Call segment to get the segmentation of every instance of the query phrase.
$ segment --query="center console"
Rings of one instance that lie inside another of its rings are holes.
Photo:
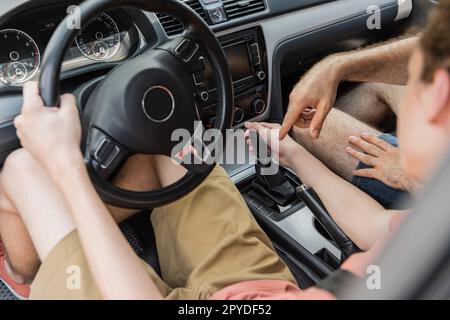
[[[338,266],[342,256],[341,251],[329,233],[320,223],[316,218],[312,209],[295,194],[295,189],[301,186],[302,182],[290,171],[281,167],[279,175],[293,190],[293,195],[285,198],[282,203],[268,194],[288,193],[285,186],[272,188],[268,187],[266,183],[261,183],[258,175],[255,169],[252,170],[253,174],[238,183],[239,188],[250,209],[257,219],[265,225],[265,229],[269,229],[280,228],[285,236],[285,240],[290,240],[301,245],[305,249],[313,255],[323,259],[332,267]]]
[[[250,164],[239,166],[224,166],[240,191],[250,210],[262,228],[268,235],[279,255],[289,267],[302,288],[306,288],[317,283],[335,271],[347,257],[359,250],[333,221],[315,192],[307,186],[303,184],[293,172],[282,167],[275,176],[262,176],[260,167],[261,163],[253,157]]]
[[[233,125],[237,126],[245,121],[250,120],[266,112],[267,108],[268,89],[267,74],[267,61],[265,45],[262,33],[258,27],[224,36],[219,39],[229,63],[230,72],[232,77],[235,97],[234,100],[234,118]],[[214,126],[217,102],[216,91],[216,86],[213,79],[213,70],[206,61],[206,68],[193,74],[196,95],[199,98],[197,104],[200,116],[207,128]]]

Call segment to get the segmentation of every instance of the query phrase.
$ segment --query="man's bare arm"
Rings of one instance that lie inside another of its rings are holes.
[[[418,37],[411,37],[400,40],[390,41],[382,45],[378,45],[363,49],[341,54],[337,54],[331,57],[337,66],[339,77],[341,81],[370,82],[383,83],[397,85],[406,85],[408,78],[408,63],[412,53],[418,41]]]
[[[311,68],[296,85],[290,95],[288,110],[280,132],[280,139],[284,138],[294,125],[303,128],[310,127],[312,138],[318,138],[325,119],[335,104],[338,86],[341,81],[376,82],[401,85],[406,84],[408,75],[407,70],[408,61],[418,41],[417,36],[404,39],[392,41],[367,48],[332,55],[324,59]],[[309,108],[315,111],[306,116],[305,111]]]

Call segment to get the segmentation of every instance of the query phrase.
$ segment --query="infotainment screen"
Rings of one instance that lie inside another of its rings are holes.
[[[232,77],[235,82],[242,79],[249,77],[253,75],[253,71],[249,56],[249,55],[246,43],[244,45],[225,48],[225,55],[226,55]]]
[[[232,46],[224,48],[224,51],[229,65],[229,69],[234,83],[238,81],[252,76],[254,72],[253,70],[248,51],[246,43],[236,46]],[[215,87],[213,72],[211,66],[208,64],[206,71],[206,75],[207,83],[210,90]]]

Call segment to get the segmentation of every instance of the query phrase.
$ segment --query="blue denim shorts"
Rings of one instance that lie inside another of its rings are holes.
[[[370,178],[354,176],[352,180],[353,184],[376,200],[384,207],[387,209],[405,209],[404,205],[410,197],[409,193],[405,191],[392,188],[389,186],[378,180]],[[378,137],[387,142],[393,146],[398,147],[398,142],[397,137],[391,134],[383,134]],[[357,169],[362,169],[369,168],[371,167],[359,162]]]

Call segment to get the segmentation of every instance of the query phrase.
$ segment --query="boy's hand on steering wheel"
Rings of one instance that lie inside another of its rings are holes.
[[[49,108],[45,106],[40,96],[37,82],[29,82],[24,84],[23,93],[23,103],[21,114],[15,118],[14,122],[21,144],[47,171],[51,175],[58,175],[61,171],[74,165],[78,165],[83,159],[80,149],[81,135],[81,125],[74,95],[66,94],[61,97],[60,108],[54,107]]]

